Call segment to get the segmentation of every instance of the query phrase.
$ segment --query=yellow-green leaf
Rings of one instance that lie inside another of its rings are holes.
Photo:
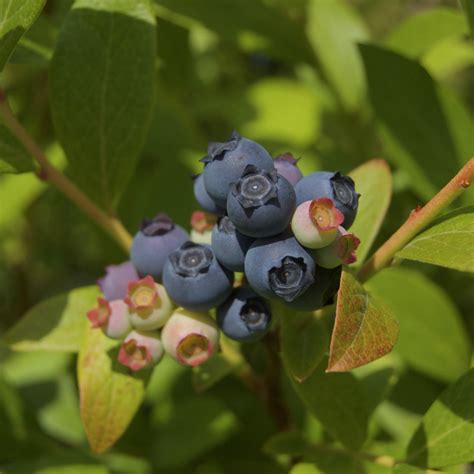
[[[29,310],[6,334],[4,338],[14,351],[45,351],[78,352],[81,343],[87,311],[95,306],[98,290],[95,285],[81,288],[50,298],[39,303]]]
[[[307,33],[311,44],[317,55],[326,76],[338,95],[343,105],[349,109],[357,107],[365,94],[365,78],[361,59],[357,47],[357,42],[367,40],[369,36],[367,28],[355,10],[346,2],[339,0],[311,0],[308,4],[308,10]]]
[[[409,444],[407,461],[413,464],[425,467],[435,468],[470,462],[474,459],[474,369],[470,369],[456,382],[445,390],[429,409],[424,416],[420,425]]]
[[[91,329],[87,321],[83,342],[79,354],[77,367],[80,399],[80,411],[82,420],[91,449],[98,454],[109,450],[122,435],[128,426],[143,400],[145,392],[145,387],[150,375],[150,369],[139,372],[135,375],[130,374],[128,368],[118,363],[117,356],[120,343],[105,336],[100,330]]]
[[[46,1],[47,0],[0,0],[0,71],[3,69],[17,43],[21,37],[32,25],[41,11]]]
[[[474,207],[470,206],[456,210],[446,215],[431,227],[417,236],[402,249],[396,256],[402,258],[441,266],[467,272],[474,272]]]
[[[376,237],[388,209],[390,203],[392,192],[392,176],[388,164],[383,160],[376,159],[367,162],[350,172],[350,176],[354,179],[356,191],[361,194],[357,216],[355,221],[350,230],[353,233],[359,238],[361,242],[357,252],[357,264],[363,263]]]

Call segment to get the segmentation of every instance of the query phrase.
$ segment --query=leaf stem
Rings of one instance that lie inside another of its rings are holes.
[[[51,164],[39,146],[17,119],[12,110],[8,102],[4,92],[0,89],[0,116],[7,127],[23,145],[40,167],[40,173],[41,179],[47,180],[80,208],[101,227],[112,236],[123,249],[128,252],[131,245],[132,238],[119,219],[106,213],[101,209],[72,182],[63,174]]]
[[[401,249],[422,230],[429,224],[461,194],[466,188],[470,186],[474,178],[474,158],[471,158],[461,169],[451,181],[443,188],[423,207],[413,210],[406,221],[365,263],[359,270],[357,274],[360,281],[364,282],[370,278],[379,271],[389,265],[397,252]]]

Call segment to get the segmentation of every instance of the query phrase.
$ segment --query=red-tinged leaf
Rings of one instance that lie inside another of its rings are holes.
[[[125,431],[139,407],[144,397],[146,384],[150,375],[150,370],[145,370],[131,376],[127,368],[118,363],[117,356],[120,342],[106,337],[100,330],[87,328],[79,354],[77,370],[80,396],[80,409],[82,421],[92,450],[97,453],[102,453],[108,450],[120,437]]]
[[[391,351],[397,339],[398,333],[398,322],[390,311],[382,302],[370,295],[351,273],[343,270],[338,297],[335,324],[331,340],[329,361],[327,371],[332,372],[347,371],[366,364],[383,356]]]

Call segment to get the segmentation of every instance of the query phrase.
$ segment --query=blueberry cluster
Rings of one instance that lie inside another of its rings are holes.
[[[101,328],[109,337],[122,339],[118,360],[134,371],[156,364],[166,352],[182,364],[194,366],[204,362],[217,351],[220,330],[229,338],[243,342],[259,340],[269,329],[272,323],[271,302],[276,300],[296,310],[313,311],[331,302],[338,288],[341,266],[355,261],[355,251],[359,243],[356,236],[348,231],[356,216],[359,196],[355,191],[353,179],[336,172],[317,172],[304,177],[292,155],[288,153],[273,159],[262,146],[233,132],[228,142],[209,144],[202,173],[194,178],[194,195],[203,211],[194,211],[191,221],[191,236],[164,214],[144,220],[133,240],[130,262],[108,267],[106,276],[98,282],[103,293],[96,308],[88,312],[92,327]],[[215,319],[208,313],[214,309],[216,313]]]

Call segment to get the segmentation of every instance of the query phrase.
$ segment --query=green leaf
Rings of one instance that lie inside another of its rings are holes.
[[[445,390],[433,404],[424,416],[418,429],[410,442],[407,452],[407,461],[412,464],[429,467],[447,466],[469,462],[474,459],[474,369],[470,369],[457,381]]]
[[[398,465],[394,466],[393,473],[396,474],[421,474],[426,473],[426,471],[417,467],[406,464],[396,464]]]
[[[199,366],[193,368],[193,385],[197,392],[201,393],[207,390],[231,373],[231,372],[235,370],[235,366],[227,359],[220,354],[218,354]]]
[[[238,430],[238,420],[234,413],[227,407],[225,403],[215,396],[209,394],[204,397],[197,397],[191,392],[188,397],[173,403],[173,408],[165,419],[159,424],[152,448],[152,459],[159,473],[166,469],[183,467],[213,448],[229,439]]]
[[[349,373],[325,373],[324,369],[327,365],[327,358],[324,358],[312,375],[303,382],[299,383],[293,380],[293,387],[310,411],[323,425],[330,434],[351,449],[358,449],[366,440],[368,418],[367,407],[363,388],[354,376]],[[288,371],[288,367],[284,368]]]
[[[314,143],[319,134],[321,118],[321,100],[313,88],[300,82],[280,78],[276,79],[263,79],[253,85],[248,89],[247,94],[249,104],[254,110],[254,115],[250,121],[246,122],[242,128],[242,133],[246,136],[251,136],[257,140],[270,141],[298,147],[305,147]]]
[[[17,43],[26,30],[30,28],[40,13],[44,5],[46,0],[0,0],[0,71],[3,69]]]
[[[355,10],[350,7],[348,3],[340,0],[311,0],[308,5],[307,35],[316,53],[327,78],[337,93],[343,105],[350,110],[358,106],[365,94],[366,87],[363,68],[356,43],[368,39],[368,30]]]
[[[11,173],[20,173],[33,171],[35,168],[31,159],[28,153],[21,144],[4,125],[0,125],[0,174]]]
[[[400,251],[395,255],[398,257],[432,264],[467,272],[474,272],[474,254],[472,250],[474,247],[474,206],[459,209],[450,213],[445,216],[431,227],[417,236]]]
[[[439,43],[426,54],[423,58],[422,64],[435,79],[440,80],[445,80],[471,66],[474,62],[474,49],[472,45],[463,38],[450,38]]]
[[[7,332],[4,338],[14,351],[47,351],[78,352],[82,338],[87,311],[95,306],[98,290],[97,286],[89,286],[76,289],[66,293],[50,298],[39,303],[28,311],[17,324]]]
[[[132,376],[126,367],[120,364],[117,359],[120,342],[107,337],[99,330],[91,329],[88,323],[83,322],[87,327],[79,354],[77,367],[80,398],[80,407],[81,417],[91,449],[97,453],[103,453],[113,446],[125,431],[142,402],[144,397],[146,384],[150,376],[150,370],[141,371]]]
[[[236,42],[244,49],[268,50],[278,57],[288,59],[293,62],[312,61],[311,49],[299,24],[280,12],[278,8],[273,8],[266,2],[259,0],[240,0],[236,2],[232,0],[201,0],[197,2],[193,0],[156,0],[156,12],[158,16],[176,24],[192,28],[195,24],[202,25],[216,33],[224,40]]]
[[[280,333],[281,341],[281,354],[283,358],[288,372],[295,380],[301,383],[308,378],[320,363],[328,349],[329,337],[326,329],[323,323],[311,312],[304,312],[286,311],[280,319],[281,323],[281,329]]]
[[[471,36],[474,36],[474,3],[470,0],[461,0],[461,2],[469,23],[471,32]]]
[[[398,323],[391,311],[379,300],[365,291],[364,287],[359,283],[351,273],[343,271],[337,300],[336,319],[331,341],[328,369],[329,372],[347,371],[375,360],[387,354],[392,350],[398,335]]]
[[[293,456],[303,456],[311,447],[310,443],[303,434],[297,431],[286,431],[284,432],[280,432],[274,435],[266,441],[263,447],[263,451],[268,454],[277,456],[283,454]]]
[[[455,121],[460,116],[459,109],[451,97],[447,98],[443,90],[438,88],[425,69],[417,62],[388,50],[372,45],[360,45],[367,76],[370,100],[382,129],[382,138],[387,156],[403,170],[407,173],[412,187],[424,199],[430,199],[437,189],[445,185],[448,177],[455,175],[458,170],[458,165],[468,160],[474,152],[474,143],[472,139],[468,141],[467,137],[472,135],[472,124],[469,120]],[[398,77],[395,82],[392,77]]]
[[[361,194],[357,216],[355,221],[350,231],[356,235],[361,241],[359,248],[357,250],[357,265],[364,261],[377,235],[387,211],[390,203],[392,192],[392,177],[390,169],[384,160],[370,160],[352,171],[350,175],[354,180],[357,192]]]
[[[55,396],[49,401],[37,410],[37,414],[38,422],[44,432],[62,442],[73,445],[81,445],[85,439],[84,430],[80,418],[76,384],[72,375],[68,373],[56,377],[54,388]]]
[[[449,8],[439,7],[437,8],[432,8],[410,16],[396,27],[388,36],[385,42],[386,46],[402,54],[415,58],[420,56],[432,48],[437,43],[447,38],[463,36],[467,31],[467,27],[465,18],[459,11]]]
[[[51,68],[51,99],[53,118],[57,135],[68,157],[70,174],[83,190],[109,211],[113,211],[134,170],[145,139],[153,107],[155,76],[154,71],[156,42],[155,21],[148,0],[77,0],[65,19],[54,55]]]
[[[321,474],[322,472],[315,465],[311,463],[307,463],[303,462],[304,463],[299,463],[295,465],[291,468],[290,474]]]
[[[459,377],[469,366],[471,351],[470,344],[459,313],[447,295],[442,289],[419,272],[402,268],[388,268],[374,276],[367,285],[370,290],[389,306],[399,321],[400,327],[400,334],[395,350],[414,368],[439,380],[450,382]]]

